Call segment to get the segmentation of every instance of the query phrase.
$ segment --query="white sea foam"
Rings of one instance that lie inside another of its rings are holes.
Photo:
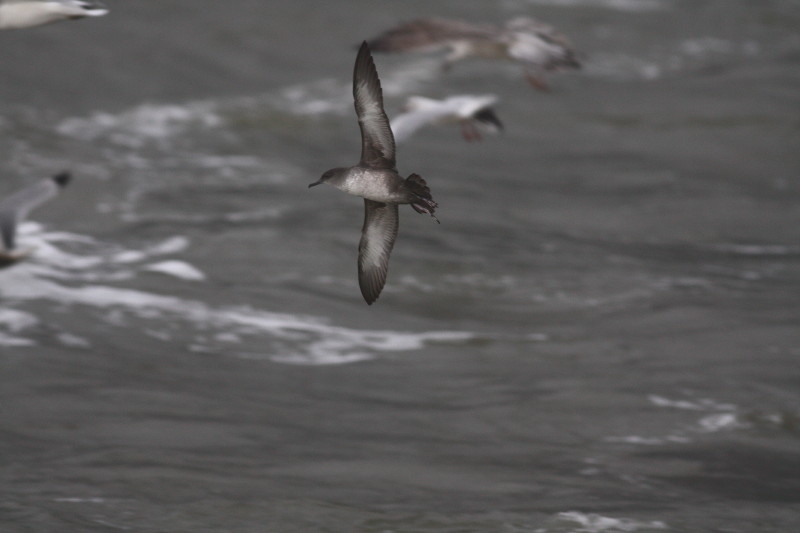
[[[102,262],[101,258],[90,256],[80,256],[65,252],[51,243],[76,243],[80,245],[93,245],[97,242],[89,237],[63,232],[46,233],[42,224],[31,221],[23,221],[18,228],[18,242],[21,248],[31,248],[36,259],[51,264],[57,264],[68,269],[84,269],[92,267]]]
[[[287,110],[296,115],[309,116],[329,114],[346,115],[352,112],[352,87],[350,79],[338,79],[328,78],[286,87],[276,96],[261,99],[262,103],[279,110]],[[433,58],[411,58],[381,72],[381,83],[384,95],[388,97],[404,95],[417,90],[426,82],[436,77],[440,70],[440,61]],[[234,105],[233,101],[228,107],[241,107],[245,100],[241,100]],[[255,106],[253,102],[248,101],[249,107]]]
[[[99,139],[130,152],[124,161],[132,168],[148,169],[152,167],[152,161],[135,153],[146,146],[154,146],[168,151],[190,131],[225,129],[225,134],[231,134],[242,117],[262,116],[267,118],[288,113],[300,117],[311,117],[323,115],[335,115],[346,116],[352,112],[351,80],[343,77],[319,79],[288,86],[274,92],[260,95],[214,100],[196,100],[187,102],[158,104],[146,103],[117,113],[95,112],[87,116],[68,117],[57,124],[55,129],[59,134],[84,141],[94,141]],[[383,93],[388,97],[405,95],[439,75],[439,60],[431,58],[411,58],[382,73]],[[202,167],[254,167],[263,165],[262,159],[246,155],[224,156],[205,154],[192,154],[192,163]],[[178,145],[181,149],[176,158],[185,166],[180,154],[185,153],[185,146]]]
[[[26,312],[8,308],[0,308],[0,346],[27,346],[35,344],[32,340],[20,336],[14,335],[39,323],[39,320],[33,315]]]
[[[616,437],[606,437],[604,440],[608,442],[615,442],[638,445],[650,446],[654,446],[672,443],[686,443],[691,441],[688,437],[677,435],[672,435],[664,437],[646,437],[635,435],[628,435],[630,436]]]
[[[0,298],[14,300],[43,300],[72,305],[82,305],[106,309],[105,319],[112,325],[125,326],[129,323],[126,315],[149,321],[184,323],[199,331],[209,332],[210,338],[199,337],[192,342],[197,351],[214,351],[213,342],[215,335],[224,334],[218,341],[228,343],[233,339],[257,336],[265,338],[270,349],[261,354],[241,353],[241,357],[257,357],[285,363],[320,365],[349,363],[375,357],[378,352],[408,351],[421,349],[432,343],[462,343],[474,338],[472,333],[441,331],[413,333],[409,332],[360,330],[330,325],[318,317],[276,313],[245,307],[231,307],[215,308],[200,302],[136,290],[97,285],[66,287],[45,279],[38,278],[25,269],[10,270],[11,281],[0,286]]]
[[[525,0],[527,3],[539,5],[553,5],[561,7],[597,7],[625,11],[648,11],[666,9],[671,5],[671,0]]]
[[[647,397],[650,402],[660,407],[665,407],[679,409],[702,411],[721,410],[727,410],[725,411],[735,410],[736,406],[732,404],[719,403],[711,399],[679,400],[674,400],[658,395],[652,394]]]
[[[612,51],[600,49],[593,53],[585,63],[583,71],[585,75],[614,79],[623,81],[639,79],[646,80],[657,80],[669,75],[702,68],[731,58],[749,58],[760,54],[760,45],[755,41],[735,42],[710,36],[706,36],[669,43],[665,48],[650,48],[644,46],[632,53],[629,49]]]
[[[200,270],[186,262],[177,260],[170,260],[144,265],[144,269],[148,271],[157,272],[173,276],[181,279],[195,281],[200,281],[205,279],[205,275]]]
[[[100,497],[59,497],[61,498],[56,498],[52,501],[63,503],[104,503],[108,501],[107,499]]]
[[[0,331],[0,346],[31,346],[36,343],[30,339],[8,335]]]
[[[662,408],[704,413],[703,416],[690,425],[684,424],[681,428],[666,436],[646,436],[635,435],[606,437],[604,441],[647,446],[653,446],[689,442],[698,434],[739,429],[749,427],[736,412],[738,408],[735,404],[723,403],[708,398],[690,399],[673,399],[651,393],[647,398],[652,404]]]
[[[747,244],[721,243],[708,246],[708,248],[716,252],[747,256],[779,256],[800,255],[800,246],[784,245]]]
[[[221,120],[215,112],[214,105],[206,101],[199,101],[180,105],[166,105],[144,104],[118,114],[96,112],[85,118],[68,118],[57,125],[56,130],[59,134],[89,141],[102,137],[113,143],[131,148],[139,148],[149,141],[157,141],[176,136],[184,132],[190,127],[213,127],[219,125]]]
[[[416,57],[395,65],[390,69],[385,69],[380,72],[383,90],[386,96],[395,97],[419,91],[426,83],[436,78],[441,73],[441,59],[420,57]]]
[[[198,167],[211,169],[226,168],[260,168],[264,166],[264,161],[258,157],[247,155],[227,155],[191,154],[192,162]]]
[[[669,528],[663,521],[643,521],[627,518],[616,518],[608,517],[593,513],[584,513],[577,511],[561,512],[557,515],[560,520],[574,522],[580,525],[578,529],[572,530],[576,533],[629,532],[660,530]]]
[[[313,82],[294,85],[283,89],[272,103],[278,107],[298,115],[343,114],[347,113],[352,107],[352,97],[350,91],[350,85],[342,80],[329,78]]]
[[[503,275],[495,276],[480,272],[473,272],[471,273],[447,274],[442,277],[442,282],[459,286],[470,287],[493,290],[494,291],[504,289],[514,289],[520,281],[513,276],[509,275]]]
[[[592,56],[592,60],[586,63],[584,70],[585,75],[623,80],[634,79],[654,80],[660,78],[664,74],[666,67],[655,60],[627,54],[598,52]]]
[[[147,256],[143,251],[137,250],[124,250],[117,253],[112,256],[111,261],[118,263],[133,263],[143,261]]]
[[[331,79],[323,79],[287,87],[275,94],[219,100],[200,100],[169,104],[143,104],[119,113],[96,112],[84,117],[70,117],[60,122],[55,129],[62,135],[86,141],[92,141],[102,138],[115,145],[134,150],[142,148],[149,143],[168,148],[171,141],[183,135],[191,129],[214,129],[223,126],[229,121],[253,110],[274,110],[299,115],[344,114],[352,110],[352,100],[348,81]],[[231,158],[209,156],[201,161],[205,165],[221,165],[252,166],[257,159],[245,156]],[[139,159],[141,168],[149,168],[149,162]]]
[[[283,363],[321,365],[350,363],[374,358],[375,352],[410,351],[422,349],[430,343],[461,343],[473,338],[472,334],[461,332],[432,332],[410,333],[383,331],[350,330],[345,328],[333,328],[322,338],[306,346],[303,352],[285,355],[269,356],[271,360]]]
[[[168,238],[161,242],[146,248],[144,252],[148,255],[160,255],[178,253],[187,249],[189,245],[189,239],[183,236],[174,236]]]
[[[686,443],[699,433],[707,433],[744,427],[736,413],[737,406],[733,404],[723,403],[707,398],[674,399],[651,393],[647,398],[649,402],[661,408],[672,409],[694,412],[714,413],[705,415],[697,421],[697,426],[684,425],[679,429],[666,436],[643,436],[639,435],[613,436],[606,437],[604,441],[646,446],[654,446]]]
[[[32,314],[17,310],[8,308],[0,308],[0,325],[5,327],[10,331],[17,332],[35,325],[40,321]]]
[[[65,332],[61,332],[57,337],[60,342],[66,346],[73,347],[87,348],[91,346],[91,343],[86,339],[82,337]]]
[[[741,421],[735,413],[720,413],[703,417],[698,421],[701,431],[709,433],[744,428],[749,427],[749,425]]]
[[[17,265],[3,276],[12,276],[17,273],[25,272],[29,275],[54,279],[66,279],[88,281],[120,281],[135,277],[135,272],[132,267],[153,257],[173,254],[183,252],[189,245],[189,239],[183,236],[174,236],[146,246],[142,250],[120,249],[118,246],[100,242],[90,237],[64,232],[47,233],[42,226],[34,222],[26,221],[20,227],[20,247],[33,249],[31,257]],[[185,279],[200,279],[204,278],[199,269],[185,262],[173,263],[162,261],[144,269],[156,270]],[[72,248],[76,253],[64,251]]]

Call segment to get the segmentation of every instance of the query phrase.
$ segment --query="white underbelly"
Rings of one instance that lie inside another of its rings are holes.
[[[404,199],[404,195],[398,189],[399,182],[401,178],[391,171],[380,171],[357,169],[353,169],[346,180],[339,188],[345,192],[379,202],[401,203]]]

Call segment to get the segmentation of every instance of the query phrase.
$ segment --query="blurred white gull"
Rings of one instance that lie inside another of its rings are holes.
[[[2,239],[2,246],[0,246],[0,268],[6,267],[24,258],[31,253],[32,249],[17,250],[15,246],[17,225],[26,217],[31,210],[57,195],[60,190],[67,184],[71,177],[69,173],[63,172],[52,177],[41,180],[15,193],[0,201],[0,235]]]
[[[527,17],[519,17],[509,21],[502,27],[486,24],[477,25],[461,21],[438,18],[421,18],[396,26],[368,42],[373,52],[426,52],[448,49],[449,53],[445,58],[444,68],[448,69],[457,61],[472,57],[488,59],[504,59],[522,63],[526,68],[526,78],[533,87],[542,90],[549,90],[543,73],[569,68],[576,69],[581,66],[576,53],[565,36],[546,24]]]
[[[497,133],[503,129],[502,123],[497,116],[492,106],[498,101],[497,97],[493,95],[456,95],[440,100],[419,96],[412,96],[407,99],[403,112],[392,119],[391,126],[396,142],[401,142],[405,140],[418,130],[429,124],[457,123],[461,124],[461,131],[465,140],[469,141],[482,139],[477,126],[481,126],[491,133]]]
[[[13,29],[33,27],[63,20],[107,15],[108,9],[101,2],[90,0],[0,0],[0,29]]]

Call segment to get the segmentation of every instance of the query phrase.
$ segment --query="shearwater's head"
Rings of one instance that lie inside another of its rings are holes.
[[[322,174],[321,178],[317,181],[309,184],[308,188],[324,183],[330,183],[335,185],[338,179],[344,176],[347,169],[348,168],[338,167],[329,170]]]

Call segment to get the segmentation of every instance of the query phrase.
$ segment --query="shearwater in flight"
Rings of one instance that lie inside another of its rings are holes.
[[[371,305],[379,296],[385,284],[387,274],[389,257],[397,235],[399,222],[398,204],[409,204],[416,212],[429,214],[438,221],[434,214],[437,204],[433,199],[426,183],[418,174],[412,174],[406,178],[401,177],[396,169],[395,142],[387,115],[384,110],[381,84],[368,45],[363,41],[356,59],[353,77],[353,91],[355,107],[362,138],[362,151],[359,163],[353,166],[333,168],[325,172],[320,179],[309,186],[327,183],[349,194],[364,197],[365,215],[359,247],[358,260],[358,279],[361,292],[367,303]]]

